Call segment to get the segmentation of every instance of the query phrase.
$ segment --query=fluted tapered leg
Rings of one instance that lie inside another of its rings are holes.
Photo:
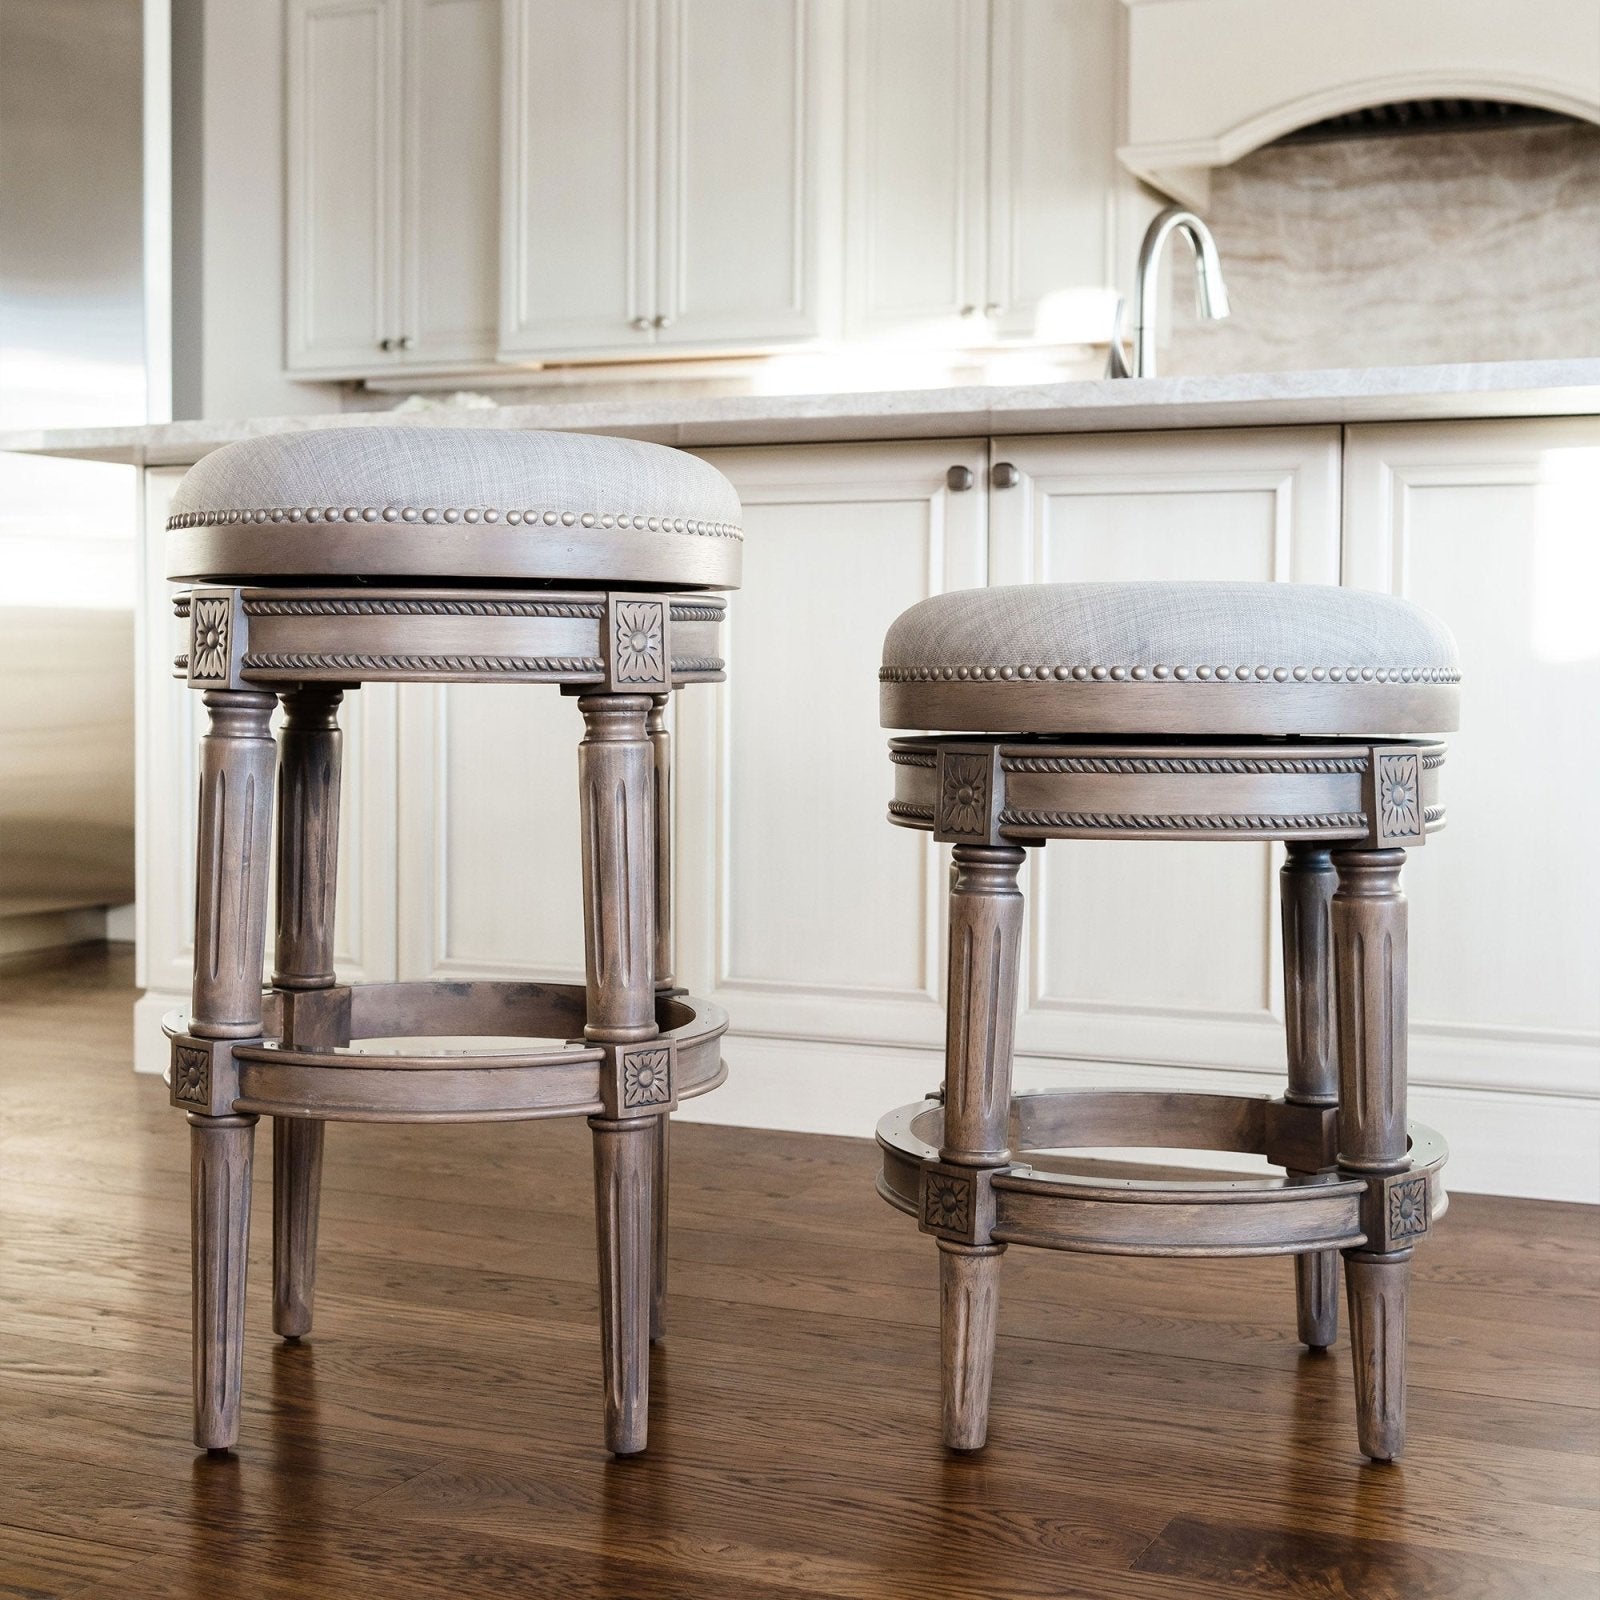
[[[1321,1108],[1338,1104],[1338,1089],[1331,905],[1337,878],[1328,847],[1318,844],[1290,842],[1280,878],[1288,1059],[1287,1102]],[[1316,1350],[1335,1343],[1338,1323],[1338,1251],[1329,1250],[1294,1257],[1298,1332],[1301,1342]]]
[[[1025,853],[1019,847],[958,845],[953,850],[943,1142],[939,1161],[958,1169],[972,1169],[974,1183],[980,1185],[990,1170],[1006,1164],[1019,945],[1024,904],[1016,880]],[[953,1450],[977,1450],[985,1443],[996,1336],[1002,1246],[986,1242],[962,1243],[940,1237],[943,1440]]]
[[[665,1335],[664,1306],[668,1272],[668,1237],[670,1170],[670,1117],[662,1115],[649,1120],[652,1136],[651,1167],[652,1201],[652,1271],[650,1323],[650,1342],[659,1344]]]
[[[1339,1171],[1345,1176],[1365,1178],[1378,1194],[1382,1179],[1407,1168],[1407,916],[1399,886],[1404,850],[1335,850],[1339,886],[1332,902],[1338,996],[1339,1108]],[[1405,1355],[1410,1246],[1386,1251],[1372,1237],[1381,1223],[1370,1220],[1368,1245],[1345,1252],[1360,1449],[1375,1461],[1391,1460],[1401,1453],[1405,1430]],[[1369,1219],[1381,1218],[1381,1208],[1369,1207]]]
[[[654,757],[646,726],[649,697],[617,694],[580,697],[587,732],[579,751],[586,936],[587,1040],[609,1047],[604,1079],[605,1114],[591,1118],[595,1155],[606,1445],[615,1455],[637,1453],[647,1442],[648,1368],[656,1247],[652,1174],[657,1135],[653,1125],[666,1109],[650,1110],[662,1080],[626,1072],[621,1047],[654,1039],[656,939]]]
[[[203,695],[211,726],[201,742],[194,982],[190,1034],[204,1040],[249,1039],[261,1035],[261,995],[275,752],[269,729],[273,697],[246,691],[212,690]],[[195,1441],[213,1451],[236,1444],[242,1391],[242,1353],[254,1116],[190,1114]]]
[[[653,695],[646,725],[652,750],[655,839],[655,980],[657,992],[671,991],[675,984],[672,911],[671,740],[667,725],[668,694]],[[652,1344],[665,1337],[665,1301],[668,1273],[668,1232],[670,1181],[670,1117],[664,1114],[654,1119],[653,1184],[653,1272],[650,1327]]]
[[[337,878],[342,739],[336,718],[343,692],[328,686],[310,684],[282,695],[285,718],[279,740],[278,908],[273,986],[296,993],[334,986],[333,936]],[[307,1119],[277,1118],[274,1124],[273,1327],[278,1336],[298,1339],[312,1327],[324,1124]],[[309,1033],[297,1019],[287,1031],[285,1042],[321,1049],[338,1041]]]

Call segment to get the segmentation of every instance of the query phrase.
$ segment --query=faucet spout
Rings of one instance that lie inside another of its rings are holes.
[[[1228,317],[1230,308],[1215,240],[1201,217],[1183,207],[1171,206],[1161,211],[1151,222],[1140,248],[1136,283],[1133,375],[1144,377],[1156,376],[1157,307],[1160,262],[1167,242],[1176,232],[1186,238],[1194,251],[1198,314],[1212,321]]]

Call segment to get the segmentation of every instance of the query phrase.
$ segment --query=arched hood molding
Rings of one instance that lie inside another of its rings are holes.
[[[1209,173],[1298,128],[1363,108],[1416,99],[1484,99],[1535,106],[1600,125],[1600,30],[1595,27],[1592,0],[1523,0],[1511,8],[1496,0],[1411,0],[1402,8],[1360,0],[1329,8],[1319,0],[1123,0],[1128,14],[1126,140],[1117,153],[1128,169],[1182,203],[1202,207],[1209,197]]]

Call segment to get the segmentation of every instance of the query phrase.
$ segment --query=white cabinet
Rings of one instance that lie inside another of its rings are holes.
[[[854,338],[917,334],[933,343],[975,343],[1007,338],[1076,342],[1106,337],[1116,268],[1111,217],[1117,180],[1113,149],[1117,8],[1115,0],[1083,0],[1067,7],[1052,0],[851,0],[846,71],[846,332]]]
[[[1450,741],[1443,781],[1449,826],[1407,862],[1405,889],[1411,904],[1412,1078],[1494,1088],[1511,1079],[1530,1095],[1594,1095],[1600,1088],[1600,887],[1582,831],[1595,820],[1600,768],[1595,707],[1600,704],[1600,634],[1593,605],[1600,574],[1594,515],[1600,500],[1600,420],[1575,418],[1351,427],[1347,440],[1344,581],[1402,595],[1438,612],[1455,632],[1462,653],[1462,728]]]
[[[830,176],[829,85],[837,78],[837,9],[831,0],[601,0],[579,8],[566,0],[510,0],[506,21],[504,207],[500,352],[505,358],[642,353],[660,348],[760,348],[813,338],[822,330],[826,310],[822,266]]]
[[[398,367],[445,368],[489,360],[495,342],[499,122],[497,89],[500,0],[291,0],[287,15],[287,368],[305,376],[347,377],[380,374]]]

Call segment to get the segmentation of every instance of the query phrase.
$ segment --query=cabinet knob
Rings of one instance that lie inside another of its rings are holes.
[[[653,327],[659,330],[668,328],[673,324],[674,318],[669,315],[658,315],[653,320]]]
[[[1004,309],[1003,304],[996,302],[992,302],[985,305],[984,310],[985,315],[992,318],[1000,315]]]
[[[378,340],[378,348],[385,353],[393,351],[396,347],[396,342],[393,338],[385,337]]]
[[[395,342],[398,349],[402,351],[410,350],[413,346],[414,341],[411,335],[402,336]]]
[[[1013,463],[1001,461],[993,465],[990,476],[992,487],[999,489],[1007,489],[1015,487],[1021,481],[1021,473]]]
[[[638,316],[632,319],[630,326],[636,331],[649,331],[653,325],[652,320],[645,316]]]
[[[945,479],[948,490],[956,492],[968,491],[973,487],[975,479],[971,468],[961,463],[948,468]]]
[[[969,304],[961,307],[959,314],[962,318],[970,318],[976,315],[978,309],[976,305]]]

